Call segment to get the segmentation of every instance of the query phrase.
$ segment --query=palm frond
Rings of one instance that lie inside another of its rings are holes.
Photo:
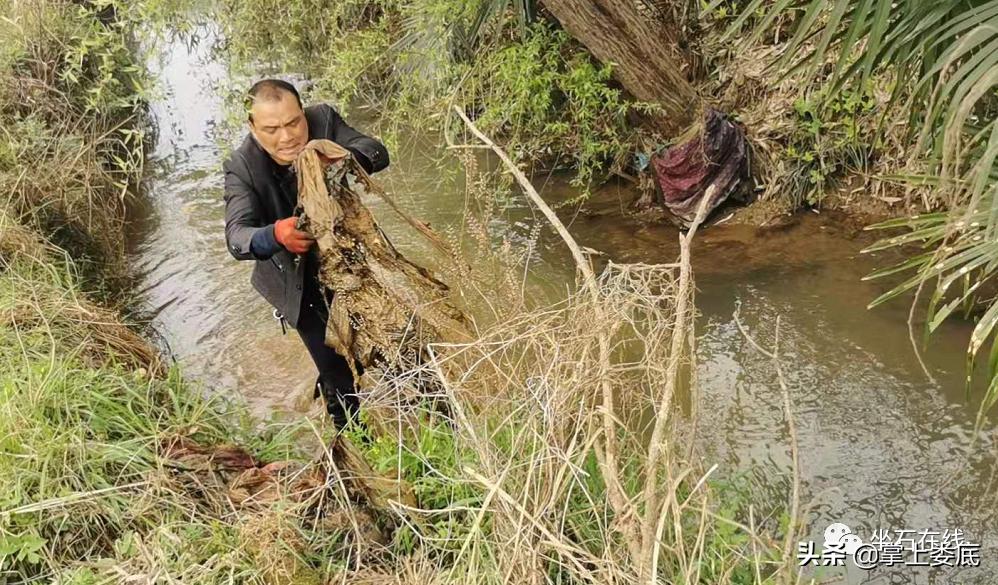
[[[791,17],[796,26],[773,66],[801,78],[805,88],[820,80],[824,97],[831,101],[847,86],[864,86],[876,78],[890,78],[894,84],[889,108],[907,107],[915,140],[909,156],[927,169],[916,181],[935,190],[933,200],[943,211],[871,226],[876,229],[908,228],[908,232],[883,239],[869,250],[912,245],[921,249],[907,260],[872,273],[868,279],[908,273],[908,278],[870,303],[871,308],[931,282],[934,290],[927,307],[926,333],[931,333],[960,308],[984,302],[986,309],[981,313],[967,349],[971,364],[998,329],[998,299],[978,299],[983,284],[998,278],[998,178],[995,171],[998,146],[998,0],[752,0],[726,33],[731,37],[741,34],[746,42],[755,42],[776,23]],[[998,402],[998,345],[993,341],[988,361],[993,379],[983,403],[985,407]],[[755,19],[749,35],[742,30]],[[953,293],[957,283],[962,283],[962,289]]]
[[[461,8],[443,15],[427,6],[425,10],[420,10],[420,4],[414,4],[410,17],[403,24],[404,33],[396,44],[395,50],[402,50],[444,43],[450,52],[450,57],[459,60],[470,58],[480,47],[491,27],[500,28],[513,17],[517,20],[521,36],[525,35],[528,27],[536,18],[536,0],[469,0],[461,4]]]

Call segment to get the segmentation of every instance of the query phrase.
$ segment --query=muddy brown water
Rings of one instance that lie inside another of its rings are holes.
[[[707,464],[718,463],[718,478],[750,477],[756,497],[786,498],[790,456],[775,368],[750,347],[735,327],[733,313],[739,305],[744,325],[765,344],[771,344],[779,316],[781,351],[797,424],[805,503],[813,503],[804,539],[822,544],[822,532],[830,522],[844,522],[865,539],[874,529],[963,529],[969,541],[983,544],[981,568],[929,569],[901,566],[870,571],[831,568],[824,573],[858,583],[998,583],[995,517],[995,429],[989,422],[975,435],[976,400],[964,393],[965,348],[972,324],[956,321],[945,324],[929,344],[928,363],[934,383],[923,374],[908,342],[906,302],[898,302],[870,311],[865,306],[890,283],[861,281],[862,277],[892,258],[859,254],[870,238],[828,214],[805,214],[793,225],[771,230],[722,223],[698,234],[694,257],[697,288],[701,437]],[[257,415],[294,411],[297,398],[314,380],[313,366],[294,332],[283,336],[268,307],[249,285],[250,262],[235,262],[225,250],[218,130],[224,109],[219,82],[227,78],[225,67],[201,49],[177,44],[155,65],[167,94],[152,107],[160,128],[143,196],[134,207],[129,261],[137,287],[136,303],[167,342],[187,376],[216,391],[245,399]],[[577,240],[619,261],[670,262],[677,256],[677,232],[669,226],[643,223],[622,215],[633,195],[624,185],[609,185],[589,204],[561,211]],[[441,173],[435,160],[441,153],[435,136],[416,137],[394,150],[391,168],[377,177],[411,213],[444,232],[459,226],[465,196],[457,160]],[[573,275],[567,252],[546,229],[538,241],[527,278],[555,297]],[[370,206],[397,247],[420,262],[432,263],[431,249],[380,202]],[[523,201],[512,201],[499,228],[527,240],[537,216]],[[538,176],[535,183],[553,201],[571,198],[576,192],[557,178]],[[364,129],[362,114],[352,114],[350,121]],[[223,137],[234,145],[239,137]]]

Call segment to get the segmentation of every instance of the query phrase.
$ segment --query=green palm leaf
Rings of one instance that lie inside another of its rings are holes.
[[[730,39],[740,35],[746,43],[755,43],[783,16],[793,17],[796,27],[773,66],[800,77],[806,89],[823,74],[821,95],[830,103],[848,87],[860,87],[881,75],[895,82],[885,116],[891,108],[906,107],[910,113],[913,136],[911,156],[925,167],[926,173],[886,178],[933,188],[936,208],[927,214],[883,222],[870,229],[891,230],[904,229],[908,232],[883,239],[866,251],[902,246],[920,248],[912,258],[868,275],[868,279],[908,274],[907,278],[869,304],[873,307],[901,296],[931,281],[934,291],[927,307],[926,333],[934,331],[959,308],[975,302],[983,283],[993,280],[998,272],[998,178],[994,169],[998,151],[998,123],[994,119],[998,106],[998,0],[769,0],[753,0],[726,31]],[[972,363],[981,348],[998,331],[998,301],[984,299],[988,304],[980,315],[967,349]],[[983,403],[986,407],[998,401],[998,348],[993,342],[989,358],[989,373],[993,378]],[[743,29],[758,12],[763,12],[747,35]],[[950,292],[956,282],[964,283],[960,293]]]

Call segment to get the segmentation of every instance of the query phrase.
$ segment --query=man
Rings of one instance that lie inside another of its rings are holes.
[[[296,228],[297,180],[290,165],[311,139],[329,139],[346,148],[369,174],[380,171],[389,165],[388,152],[382,143],[351,128],[331,106],[323,104],[303,108],[300,97],[294,86],[282,80],[268,79],[252,85],[247,98],[249,135],[224,164],[225,233],[228,250],[236,260],[255,260],[251,281],[254,287],[275,309],[275,316],[297,329],[318,370],[316,393],[325,397],[327,410],[340,428],[360,405],[355,393],[355,381],[345,359],[324,343],[329,294],[318,280],[319,260],[314,240],[310,234]]]

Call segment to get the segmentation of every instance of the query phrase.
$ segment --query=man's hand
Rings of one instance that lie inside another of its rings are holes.
[[[307,252],[315,242],[314,238],[309,234],[296,228],[297,217],[294,216],[276,221],[274,227],[275,240],[291,253],[298,254],[303,254]]]

